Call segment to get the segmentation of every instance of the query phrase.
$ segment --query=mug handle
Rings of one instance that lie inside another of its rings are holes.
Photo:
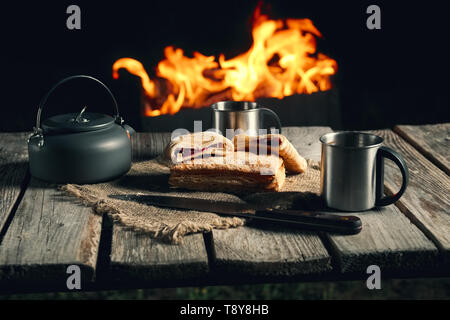
[[[377,172],[376,183],[377,184],[376,191],[376,201],[375,206],[384,206],[389,205],[396,202],[403,194],[407,187],[409,180],[409,174],[407,166],[403,158],[395,151],[390,148],[382,146],[378,149],[377,156],[377,163],[376,168]],[[384,196],[384,158],[388,158],[396,163],[400,170],[402,175],[402,186],[398,192],[390,196]]]
[[[269,115],[273,118],[274,118],[277,123],[277,130],[278,128],[280,135],[281,133],[281,122],[278,116],[275,112],[270,109],[266,108],[258,108],[259,111],[264,114],[264,113]]]

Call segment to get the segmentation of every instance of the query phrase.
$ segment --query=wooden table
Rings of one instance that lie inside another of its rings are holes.
[[[420,126],[398,126],[391,130],[382,130],[374,132],[384,137],[385,143],[403,155],[410,170],[410,185],[398,204],[356,214],[364,221],[361,234],[348,236],[281,229],[259,229],[248,227],[224,230],[215,230],[210,233],[188,235],[182,245],[165,244],[111,223],[108,217],[93,214],[90,208],[63,194],[52,185],[30,177],[28,169],[26,142],[29,133],[0,133],[0,292],[48,291],[66,290],[67,266],[74,265],[80,266],[83,290],[156,287],[267,282],[326,281],[368,278],[367,267],[374,264],[381,268],[382,277],[417,277],[450,276],[450,187],[449,168],[450,124]],[[327,127],[286,127],[284,133],[304,157],[320,160],[319,136],[332,130]],[[160,153],[171,135],[162,133],[140,133],[132,140],[135,160],[148,159]],[[387,160],[385,190],[389,193],[396,192],[401,182],[400,172]]]

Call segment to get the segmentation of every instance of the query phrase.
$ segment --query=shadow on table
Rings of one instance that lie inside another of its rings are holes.
[[[128,189],[132,190],[141,189],[144,191],[163,192],[168,192],[171,190],[168,182],[169,176],[168,174],[162,174],[148,175],[142,174],[140,175],[126,175],[116,181],[114,184],[123,189]]]
[[[23,161],[21,162],[12,162],[4,163],[0,164],[0,188],[5,187],[9,187],[13,186],[14,187],[21,186],[26,175],[28,171],[28,161]]]
[[[322,211],[327,209],[322,200],[320,196],[315,193],[309,192],[282,192],[270,193],[266,192],[264,193],[257,193],[242,197],[243,200],[249,203],[275,208],[282,209],[310,210],[320,210]]]

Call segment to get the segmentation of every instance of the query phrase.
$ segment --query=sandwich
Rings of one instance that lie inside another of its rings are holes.
[[[283,161],[277,156],[271,155],[261,156],[246,152],[229,152],[220,156],[208,157],[202,159],[198,158],[175,164],[170,169],[169,183],[171,186],[194,190],[236,192],[280,191],[285,181],[285,170]]]

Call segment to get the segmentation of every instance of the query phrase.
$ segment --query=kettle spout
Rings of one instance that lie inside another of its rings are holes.
[[[131,136],[135,135],[136,131],[130,126],[126,124],[123,124],[123,126],[126,131],[129,138],[131,138]]]

